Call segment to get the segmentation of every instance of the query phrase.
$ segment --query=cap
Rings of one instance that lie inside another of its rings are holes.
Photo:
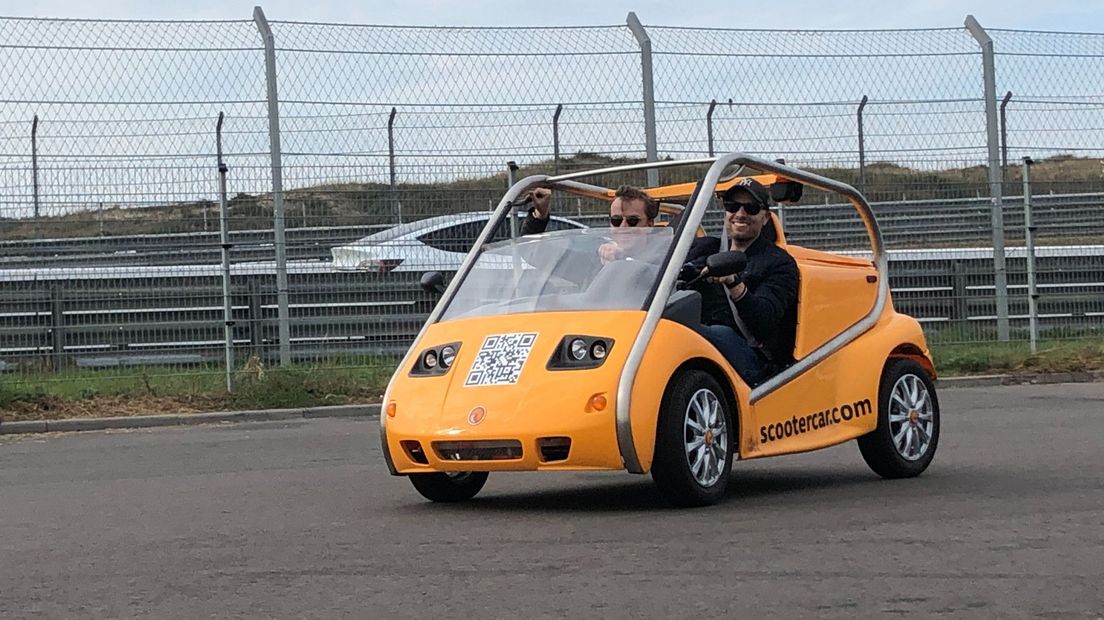
[[[770,205],[769,198],[769,194],[765,186],[754,179],[750,178],[743,178],[727,190],[722,195],[722,200],[727,201],[733,200],[738,193],[743,193],[752,197],[761,208],[768,209]]]

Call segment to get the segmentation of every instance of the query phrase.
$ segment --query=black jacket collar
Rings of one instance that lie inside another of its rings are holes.
[[[744,252],[747,256],[757,255],[764,253],[773,244],[766,239],[761,232],[756,239],[752,243]]]

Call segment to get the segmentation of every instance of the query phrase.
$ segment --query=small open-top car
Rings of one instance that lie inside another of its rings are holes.
[[[736,153],[712,159],[642,164],[553,176],[529,176],[510,188],[447,288],[440,273],[425,274],[423,284],[442,293],[439,301],[398,368],[384,396],[381,430],[383,452],[391,473],[408,477],[420,494],[434,501],[460,501],[476,496],[492,471],[565,470],[622,470],[651,475],[665,497],[677,505],[709,505],[724,496],[735,461],[815,450],[857,438],[862,457],[876,473],[889,478],[917,476],[931,463],[939,438],[939,407],[934,387],[935,371],[918,321],[894,311],[889,293],[886,262],[878,226],[864,197],[851,186],[776,162]],[[854,206],[870,238],[870,258],[857,258],[789,245],[774,213],[762,233],[796,260],[799,275],[793,360],[756,385],[748,385],[701,333],[701,293],[683,287],[686,257],[708,209],[717,209],[717,195],[751,175],[777,196],[795,197],[803,186],[843,196]],[[497,225],[512,215],[529,191],[538,187],[609,201],[614,191],[579,179],[676,166],[708,167],[698,182],[645,188],[669,212],[679,212],[670,224],[642,229],[596,228],[558,231],[489,242]],[[624,249],[614,261],[599,260],[599,247],[614,242]]]

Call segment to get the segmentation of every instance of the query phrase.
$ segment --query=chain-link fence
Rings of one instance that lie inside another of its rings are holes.
[[[1042,335],[1070,337],[1099,333],[1104,309],[1104,200],[1104,35],[955,28],[882,31],[782,31],[634,26],[503,28],[420,28],[267,21],[259,11],[248,20],[220,22],[89,21],[0,18],[0,369],[25,373],[93,368],[129,376],[137,366],[168,374],[194,367],[220,373],[228,340],[234,364],[336,360],[343,364],[387,363],[409,343],[432,302],[416,285],[422,271],[450,266],[511,179],[533,172],[563,172],[650,158],[693,158],[737,150],[815,170],[860,187],[874,204],[890,249],[895,301],[924,321],[933,340],[961,342],[1027,338],[1026,262],[1022,249],[999,250],[1024,245],[1022,160],[1031,157],[1036,240],[1047,248],[1036,264]],[[834,197],[809,192],[802,204],[781,210],[791,243],[841,250],[861,250],[861,225]],[[600,222],[604,205],[557,197],[556,214],[585,225]],[[362,246],[395,251],[338,266],[336,249],[377,233]],[[228,238],[219,236],[222,200],[226,203]],[[228,296],[222,292],[224,252],[230,265]],[[227,166],[222,196],[217,152]]]

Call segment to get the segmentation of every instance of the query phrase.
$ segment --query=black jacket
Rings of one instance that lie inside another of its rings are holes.
[[[525,219],[519,232],[519,236],[538,234],[545,232],[551,217],[541,219],[535,218],[531,209]]]
[[[759,343],[770,352],[771,361],[778,366],[792,363],[797,319],[798,268],[795,261],[789,254],[761,235],[745,252],[748,262],[740,277],[749,290],[735,305],[744,324]],[[721,324],[737,328],[726,298],[727,292],[722,285],[701,281],[692,288],[701,292],[703,299],[702,322],[708,325]],[[715,237],[702,237],[694,240],[686,260],[699,269],[704,266],[707,257],[720,251],[720,240]]]

